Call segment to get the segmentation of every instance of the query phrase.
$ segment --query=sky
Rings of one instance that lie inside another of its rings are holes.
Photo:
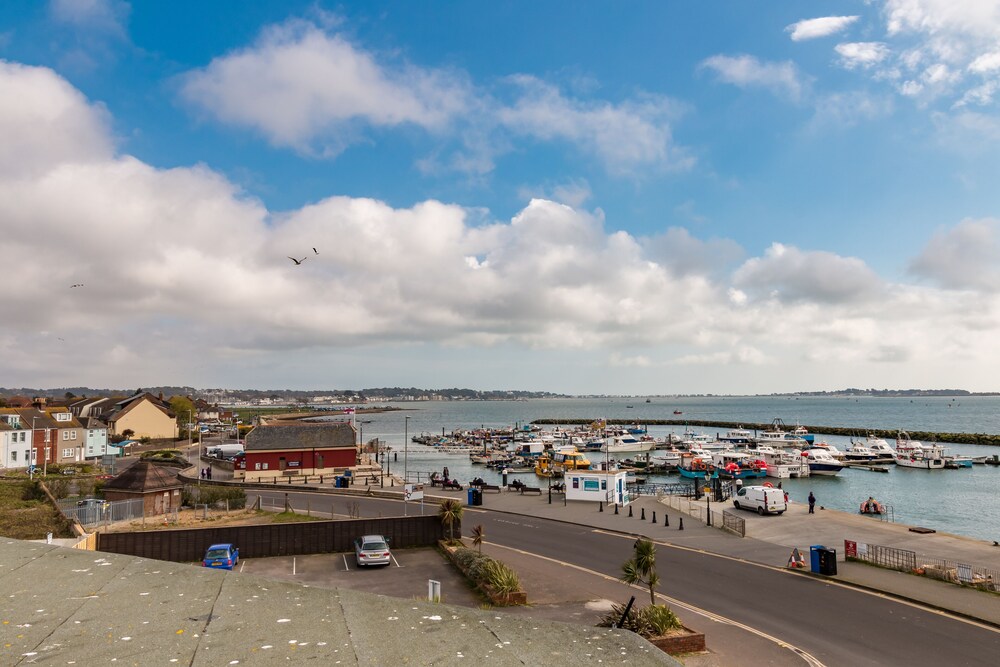
[[[531,2],[349,2],[14,0],[0,4],[0,240],[7,271],[0,331],[0,386],[67,387],[186,386],[300,390],[401,386],[536,390],[575,394],[740,394],[868,388],[1000,390],[1000,7],[996,0],[922,0],[667,2]]]

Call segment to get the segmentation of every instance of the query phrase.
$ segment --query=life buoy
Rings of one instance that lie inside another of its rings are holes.
[[[768,482],[765,482],[763,485],[764,487],[769,488],[773,488],[773,487],[772,483]]]

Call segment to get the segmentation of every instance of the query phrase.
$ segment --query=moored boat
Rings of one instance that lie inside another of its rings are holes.
[[[811,448],[802,452],[802,456],[807,460],[811,475],[819,475],[832,476],[836,475],[845,467],[838,461],[827,451],[821,448]]]

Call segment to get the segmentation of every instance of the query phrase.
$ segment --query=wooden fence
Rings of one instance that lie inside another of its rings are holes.
[[[128,532],[98,533],[97,550],[176,562],[193,562],[202,560],[207,547],[216,543],[232,543],[238,547],[242,558],[252,558],[352,551],[353,540],[361,535],[380,534],[390,538],[392,548],[399,548],[433,545],[446,537],[446,530],[439,518],[435,516],[398,517],[203,528]],[[460,525],[456,524],[456,531],[460,531]]]

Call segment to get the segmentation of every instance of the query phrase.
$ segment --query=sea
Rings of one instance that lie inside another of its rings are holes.
[[[869,429],[1000,434],[1000,397],[793,397],[676,397],[596,398],[541,399],[501,401],[435,401],[388,404],[398,410],[376,413],[359,413],[354,420],[365,442],[377,437],[391,448],[388,466],[393,474],[407,473],[410,481],[425,481],[430,473],[448,468],[451,477],[465,484],[477,475],[490,483],[498,483],[501,475],[471,462],[467,455],[447,454],[409,441],[414,435],[448,433],[459,428],[521,428],[537,419],[595,420],[606,419],[626,420],[639,425],[655,420],[677,420],[770,423],[777,418],[790,428],[797,424],[855,429],[861,439]],[[1000,540],[1000,467],[979,465],[956,470],[917,470],[889,465],[889,474],[846,468],[838,475],[781,480],[792,501],[804,502],[811,491],[820,506],[855,513],[869,496],[890,507],[894,521],[989,541]],[[948,454],[1000,455],[1000,446],[946,445]],[[816,429],[817,439],[847,450],[851,437],[827,435]],[[648,426],[649,435],[683,434],[686,426]],[[649,483],[678,482],[677,474],[645,476]],[[724,434],[726,429],[692,428],[708,435]],[[528,483],[539,481],[532,472],[519,476]]]

